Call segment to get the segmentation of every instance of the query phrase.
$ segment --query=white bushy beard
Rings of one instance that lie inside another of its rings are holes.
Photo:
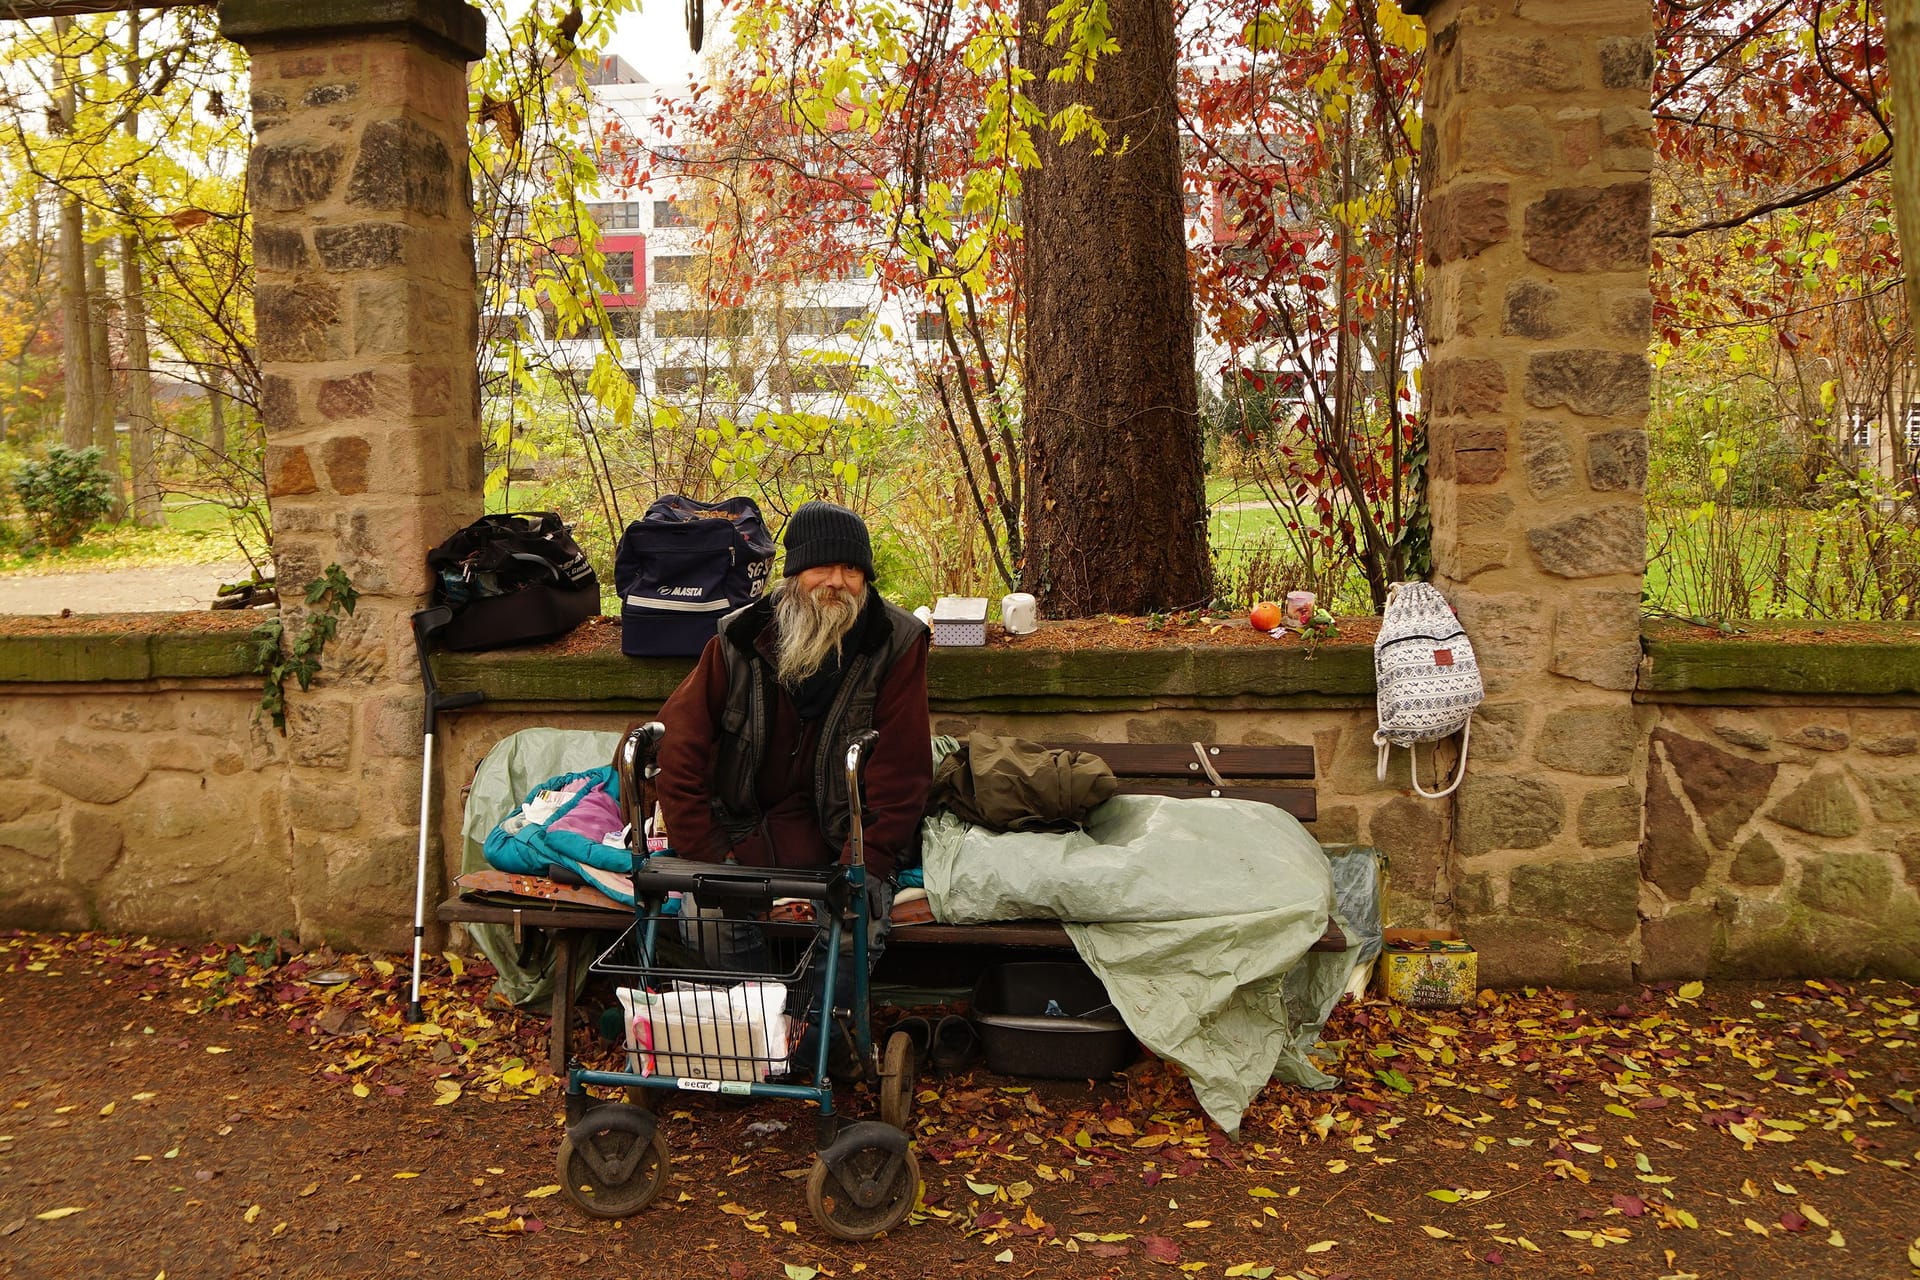
[[[836,655],[866,603],[866,589],[849,593],[827,583],[808,591],[801,588],[796,579],[786,579],[774,589],[774,611],[778,644],[776,675],[782,685],[793,690],[823,667],[830,656]]]

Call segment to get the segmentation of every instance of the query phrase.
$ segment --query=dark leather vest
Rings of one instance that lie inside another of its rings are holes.
[[[756,784],[777,689],[773,665],[757,645],[772,623],[773,605],[769,596],[730,614],[718,624],[728,685],[718,732],[713,805],[716,819],[736,844],[752,832],[761,820]],[[837,848],[845,844],[851,825],[845,762],[851,739],[872,726],[880,691],[894,662],[923,637],[927,629],[915,616],[889,603],[869,587],[867,605],[849,638],[842,683],[822,721],[812,762],[814,809],[828,843]]]

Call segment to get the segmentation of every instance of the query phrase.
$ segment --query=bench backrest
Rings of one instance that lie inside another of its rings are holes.
[[[1126,793],[1197,797],[1218,796],[1251,800],[1277,806],[1305,823],[1317,820],[1316,792],[1312,786],[1284,785],[1289,780],[1311,780],[1316,775],[1313,748],[1305,746],[1257,746],[1201,743],[1197,749],[1225,785],[1214,785],[1193,744],[1047,742],[1043,746],[1094,752],[1107,762]]]

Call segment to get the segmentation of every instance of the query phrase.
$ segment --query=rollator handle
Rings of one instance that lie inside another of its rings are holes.
[[[666,727],[657,720],[636,726],[624,738],[617,749],[614,762],[621,817],[629,827],[629,848],[638,854],[645,851],[644,824],[653,807],[648,790],[650,780],[658,772],[653,762],[659,744],[664,737]]]
[[[864,803],[864,770],[867,757],[880,738],[878,732],[870,729],[859,734],[849,744],[846,759],[847,780],[850,816],[849,841],[846,858],[848,865],[864,865],[863,807]]]

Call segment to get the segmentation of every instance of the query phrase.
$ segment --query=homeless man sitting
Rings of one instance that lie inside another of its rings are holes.
[[[927,686],[928,629],[913,616],[882,599],[875,588],[869,529],[852,510],[824,502],[808,502],[795,511],[784,529],[784,580],[767,596],[723,618],[692,671],[663,706],[657,794],[674,852],[685,859],[790,868],[822,868],[841,859],[849,843],[850,811],[844,762],[851,739],[871,727],[880,736],[866,763],[863,843],[876,961],[890,907],[896,860],[913,848],[931,786],[931,749]],[[739,972],[766,971],[765,931],[745,923],[717,926],[718,962]]]

